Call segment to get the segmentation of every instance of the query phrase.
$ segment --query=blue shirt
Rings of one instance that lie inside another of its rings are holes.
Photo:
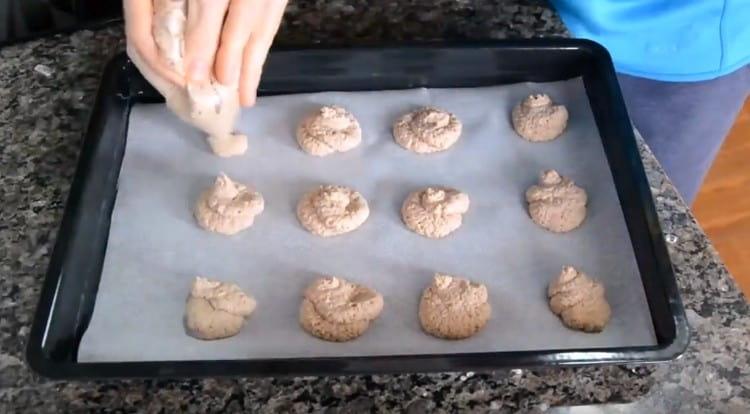
[[[711,79],[734,71],[750,63],[750,0],[550,0],[574,36],[593,40],[605,46],[610,52],[618,72],[645,78],[668,81],[695,81]]]

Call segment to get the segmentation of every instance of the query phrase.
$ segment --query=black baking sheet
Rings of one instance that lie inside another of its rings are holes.
[[[369,357],[340,357],[261,359],[238,359],[219,361],[100,363],[77,363],[78,345],[92,314],[109,231],[109,220],[115,198],[117,177],[123,154],[130,108],[136,102],[159,100],[123,58],[113,61],[106,74],[84,148],[66,213],[43,292],[29,347],[29,359],[34,367],[50,376],[128,376],[316,374],[497,368],[513,366],[603,363],[607,362],[669,359],[680,353],[687,341],[684,317],[674,285],[674,279],[634,140],[607,55],[602,49],[589,42],[569,40],[505,42],[490,45],[363,49],[278,51],[271,55],[262,88],[264,94],[345,90],[407,89],[417,87],[477,87],[528,81],[555,81],[582,76],[611,170],[635,253],[656,337],[656,345],[617,347],[466,353],[436,353],[412,356],[384,355]]]

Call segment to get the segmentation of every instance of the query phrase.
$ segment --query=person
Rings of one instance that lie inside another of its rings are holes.
[[[597,0],[591,1],[569,0],[550,0],[573,35],[593,40],[604,45],[612,56],[631,121],[639,131],[687,203],[693,202],[710,167],[750,91],[750,0]]]
[[[574,36],[591,39],[604,45],[612,55],[624,97],[631,119],[685,200],[692,203],[710,166],[750,91],[750,9],[750,0],[591,0],[550,0]],[[239,82],[241,103],[246,106],[253,105],[265,57],[280,23],[286,3],[282,0],[189,0],[190,9],[185,39],[186,74],[192,80],[202,80],[214,74],[224,85]],[[176,83],[185,82],[159,60],[151,34],[151,0],[125,0],[126,36],[156,72]]]

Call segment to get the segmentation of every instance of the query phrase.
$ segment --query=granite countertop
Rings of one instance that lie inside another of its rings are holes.
[[[76,159],[103,65],[122,45],[121,26],[95,31],[82,31],[0,49],[0,343],[0,412],[109,411],[188,412],[371,412],[542,411],[550,407],[605,403],[614,412],[750,412],[750,319],[748,305],[709,242],[647,148],[641,151],[673,261],[692,332],[692,342],[684,357],[671,363],[648,366],[621,366],[479,373],[392,375],[321,378],[159,381],[55,382],[39,378],[28,369],[22,358],[33,314],[76,163]],[[537,1],[468,0],[379,2],[334,0],[330,1],[292,1],[277,41],[283,44],[353,43],[429,39],[475,39],[565,35],[565,30],[555,13]],[[51,69],[50,73],[33,69],[40,64]]]

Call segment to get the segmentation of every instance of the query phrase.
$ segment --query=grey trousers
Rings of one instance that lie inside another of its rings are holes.
[[[620,84],[631,120],[639,131],[686,202],[692,204],[709,169],[744,102],[750,93],[750,65],[713,80],[697,82],[664,82],[618,74]],[[750,168],[750,159],[746,168]]]

